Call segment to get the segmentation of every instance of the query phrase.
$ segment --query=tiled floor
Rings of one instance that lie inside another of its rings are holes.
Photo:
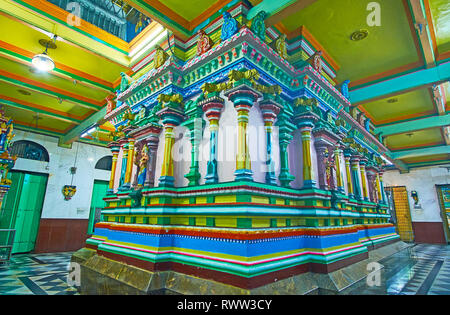
[[[54,254],[42,254],[32,255],[28,254],[18,255],[13,255],[9,263],[0,265],[0,295],[70,295],[77,294],[77,290],[67,285],[67,279],[71,253],[56,253]]]
[[[420,244],[399,252],[380,261],[380,263],[384,268],[381,269],[381,285],[368,286],[366,281],[364,280],[346,290],[345,294],[384,295],[450,295],[450,246],[440,245],[432,245]]]
[[[380,285],[368,286],[366,281],[356,284],[341,293],[346,294],[395,295],[450,295],[450,246],[420,244],[397,253],[379,262],[385,267],[381,271],[381,280]],[[58,253],[54,254],[33,254],[15,255],[8,264],[0,265],[0,295],[72,295],[77,294],[76,289],[68,285],[67,278],[71,253]]]

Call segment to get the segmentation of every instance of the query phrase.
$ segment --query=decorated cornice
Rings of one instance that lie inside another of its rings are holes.
[[[347,113],[346,109],[351,106],[349,100],[308,63],[298,70],[284,59],[271,47],[256,36],[247,27],[242,27],[239,32],[215,46],[200,56],[196,56],[183,65],[179,60],[172,56],[161,66],[157,69],[153,69],[131,84],[129,88],[117,95],[119,105],[107,118],[112,117],[115,112],[120,112],[121,107],[129,108],[132,112],[137,112],[141,106],[150,107],[156,105],[159,94],[181,94],[186,99],[205,92],[205,86],[222,86],[224,90],[228,89],[230,81],[229,75],[232,70],[254,70],[258,72],[258,78],[253,80],[253,85],[264,87],[266,93],[270,87],[277,87],[278,91],[273,90],[273,94],[279,94],[280,102],[292,103],[295,98],[317,99],[317,111],[324,111],[332,117],[335,125],[331,127],[335,133],[348,132],[351,128],[361,142],[366,142],[372,151],[382,154],[389,150]],[[286,120],[285,126],[291,118],[291,114],[286,115],[289,111],[282,115]],[[339,124],[336,123],[336,119],[340,119]]]

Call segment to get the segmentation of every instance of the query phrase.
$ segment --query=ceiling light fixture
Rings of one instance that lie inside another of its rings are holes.
[[[365,39],[368,35],[369,34],[368,30],[362,29],[357,31],[356,31],[351,34],[350,39],[354,41],[359,41]]]
[[[34,56],[32,60],[32,64],[35,69],[43,72],[47,72],[51,71],[55,68],[55,64],[51,57],[49,57],[47,52],[49,48],[51,49],[55,49],[57,45],[53,42],[57,39],[55,34],[51,41],[49,40],[43,39],[39,40],[39,43],[44,46],[45,46],[45,51],[42,53]]]

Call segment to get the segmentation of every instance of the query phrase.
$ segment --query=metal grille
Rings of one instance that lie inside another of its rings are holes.
[[[18,157],[26,159],[49,162],[49,155],[46,149],[42,146],[34,142],[25,140],[21,140],[14,142],[11,148],[10,154],[13,156],[17,155]]]
[[[95,169],[99,169],[104,170],[111,171],[112,167],[112,156],[106,156],[98,160],[98,161],[95,166]]]

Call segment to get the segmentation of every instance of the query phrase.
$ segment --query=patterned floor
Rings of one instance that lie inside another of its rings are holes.
[[[28,254],[14,255],[9,263],[5,264],[0,264],[0,295],[73,295],[78,293],[75,288],[68,286],[67,281],[68,271],[71,253],[57,253],[55,254],[42,254],[34,255]]]
[[[432,245],[420,244],[397,253],[380,261],[384,267],[381,271],[381,285],[369,287],[364,281],[347,290],[346,294],[394,295],[450,295],[450,246],[440,245]]]
[[[397,295],[450,295],[450,246],[440,245],[428,245],[420,244],[397,253],[379,262],[385,267],[381,271],[381,285],[368,287],[365,281],[346,289],[344,294]],[[0,295],[74,295],[79,293],[74,287],[69,286],[67,280],[70,258],[72,253],[57,253],[55,254],[32,254],[14,255],[9,263],[0,265]]]

